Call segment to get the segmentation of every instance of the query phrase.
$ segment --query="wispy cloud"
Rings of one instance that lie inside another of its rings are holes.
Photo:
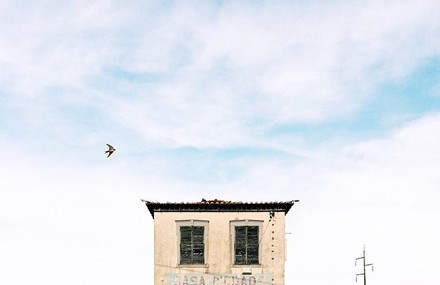
[[[282,123],[321,122],[328,118],[343,118],[361,107],[363,102],[373,96],[378,84],[406,76],[426,60],[438,54],[438,28],[440,24],[435,14],[436,3],[427,1],[420,5],[404,2],[336,4],[317,3],[257,5],[227,2],[220,6],[178,4],[170,6],[121,5],[114,3],[75,4],[34,7],[6,6],[3,13],[6,20],[2,52],[3,89],[30,100],[38,95],[42,96],[61,86],[69,88],[78,93],[76,100],[106,92],[98,96],[113,97],[118,101],[111,108],[117,110],[115,121],[120,119],[138,133],[155,132],[149,137],[162,137],[162,141],[172,141],[176,145],[217,146],[224,144],[217,137],[225,139],[227,145],[242,141],[244,135],[255,139],[255,134]],[[129,88],[135,99],[124,94],[127,86],[104,74],[109,66],[119,67],[132,75]],[[138,78],[148,78],[149,74],[155,79],[157,73],[163,78],[159,81],[137,82]],[[97,108],[108,108],[98,101],[92,102]],[[111,90],[101,89],[101,86],[111,86]],[[146,115],[132,116],[133,112]],[[124,107],[118,109],[121,99]],[[62,89],[59,96],[65,97]]]
[[[362,107],[362,103],[374,96],[379,84],[405,77],[426,60],[438,54],[436,31],[432,26],[439,26],[429,4],[414,9],[405,3],[385,4],[372,3],[348,6],[296,6],[272,5],[262,9],[240,4],[226,4],[208,20],[194,7],[190,9],[177,6],[171,14],[179,21],[176,46],[182,46],[185,60],[174,65],[168,73],[172,75],[165,84],[147,86],[152,90],[139,91],[139,100],[130,104],[141,113],[153,113],[164,106],[168,111],[157,119],[149,117],[143,120],[130,119],[130,112],[123,118],[130,124],[136,125],[135,121],[158,125],[154,128],[163,130],[166,141],[175,140],[177,144],[200,146],[219,145],[220,141],[214,136],[210,139],[208,134],[213,131],[224,139],[240,143],[235,133],[246,134],[255,140],[255,134],[282,123],[297,123],[320,122],[329,118],[341,119]],[[163,25],[172,30],[173,21],[164,20]],[[182,138],[179,129],[191,137],[192,142]],[[170,57],[179,59],[179,52],[173,52]],[[419,34],[423,34],[424,43],[418,40]],[[145,50],[139,48],[138,53],[143,54]],[[171,122],[164,126],[163,121]]]

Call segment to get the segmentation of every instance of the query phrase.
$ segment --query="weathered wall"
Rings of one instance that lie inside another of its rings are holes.
[[[271,274],[273,279],[272,284],[284,284],[285,238],[285,214],[282,212],[276,212],[273,220],[269,222],[269,212],[156,212],[154,218],[155,258],[155,285],[167,285],[167,274],[171,273],[176,274],[241,274],[244,268],[251,268],[253,274]],[[176,220],[192,220],[209,220],[208,239],[206,245],[205,260],[206,266],[178,266],[178,245]],[[232,245],[230,226],[230,221],[237,220],[247,220],[260,220],[264,221],[261,229],[262,239],[260,244],[261,250],[261,265],[245,265],[233,266]]]

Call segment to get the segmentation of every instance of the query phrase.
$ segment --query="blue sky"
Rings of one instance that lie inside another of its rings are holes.
[[[268,201],[301,200],[287,217],[288,245],[286,284],[355,284],[354,258],[360,255],[364,243],[376,267],[370,278],[372,284],[439,284],[438,243],[440,232],[435,226],[440,217],[438,166],[440,162],[440,4],[434,1],[273,1],[269,3],[250,1],[157,1],[0,1],[0,145],[3,154],[0,165],[0,263],[2,284],[149,284],[153,275],[152,220],[140,199],[159,201],[197,201],[203,198],[248,201]],[[106,143],[112,143],[118,150],[109,159],[105,158]]]

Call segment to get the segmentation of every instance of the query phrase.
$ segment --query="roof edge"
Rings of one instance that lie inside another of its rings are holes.
[[[145,203],[153,219],[154,219],[154,212],[234,212],[239,211],[244,212],[267,211],[283,212],[287,214],[291,208],[298,200],[293,200],[281,202],[236,202],[213,199],[215,200],[206,200],[204,199],[200,202],[164,202],[166,203],[159,202],[155,202],[141,199],[142,202]]]

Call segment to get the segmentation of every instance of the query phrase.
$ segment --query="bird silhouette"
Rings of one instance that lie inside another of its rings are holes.
[[[109,149],[106,151],[104,152],[107,153],[108,153],[107,158],[116,150],[112,145],[108,144],[105,145],[107,145]]]

